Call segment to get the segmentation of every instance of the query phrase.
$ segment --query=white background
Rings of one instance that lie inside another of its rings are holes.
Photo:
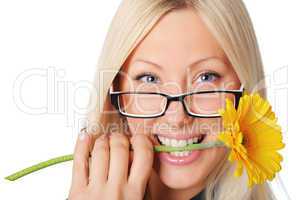
[[[83,116],[70,111],[74,106],[84,108],[87,102],[88,94],[86,90],[81,89],[80,85],[92,80],[95,67],[104,39],[112,18],[121,0],[101,1],[65,1],[51,0],[33,1],[10,0],[0,2],[0,94],[1,127],[0,152],[0,199],[6,200],[27,199],[63,199],[67,197],[70,185],[72,161],[47,168],[24,177],[14,182],[6,181],[4,177],[16,171],[53,157],[72,153],[77,135],[78,120]],[[300,97],[300,56],[300,38],[301,32],[300,25],[301,11],[300,1],[245,0],[255,27],[263,58],[266,74],[270,84],[269,97],[279,117],[279,121],[282,126],[286,148],[282,153],[284,157],[283,168],[278,178],[272,183],[280,198],[301,199],[298,190],[300,174],[300,145],[301,133],[299,127]],[[22,95],[25,104],[39,109],[26,110],[13,96]],[[49,77],[53,72],[57,75],[54,86],[45,80],[47,71]],[[32,77],[22,83],[22,77],[33,72],[41,75]],[[22,91],[21,95],[14,87],[22,84]]]

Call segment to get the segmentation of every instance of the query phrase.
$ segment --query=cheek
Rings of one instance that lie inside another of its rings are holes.
[[[216,140],[217,134],[221,132],[223,127],[222,126],[222,122],[221,118],[195,118],[193,122],[193,128],[194,132],[197,132],[206,134],[205,140],[209,141]]]
[[[199,163],[200,167],[204,170],[204,175],[209,174],[220,161],[226,156],[227,152],[227,148],[223,147],[219,147],[215,148],[211,148],[203,150],[202,149],[202,154],[198,163]],[[206,120],[206,122],[205,123],[209,126],[206,132],[207,134],[204,139],[203,142],[208,142],[215,141],[217,140],[217,136],[220,132],[222,129],[222,122],[220,118],[217,119],[210,120]]]
[[[130,135],[139,134],[150,134],[152,131],[154,120],[152,119],[147,119],[131,118],[127,118],[127,121],[126,119],[129,128],[130,134]]]
[[[213,148],[215,149],[211,149],[203,150],[201,157],[196,166],[196,168],[200,174],[199,175],[200,179],[201,179],[204,181],[216,168],[219,164],[225,157],[227,153],[227,149],[225,148]]]
[[[220,160],[225,156],[226,156],[227,150],[225,147],[221,147],[219,148],[215,148],[204,150],[203,149],[201,162],[204,166],[205,167],[209,169],[213,169]]]
[[[234,70],[230,70],[225,74],[227,74],[224,78],[225,88],[230,89],[239,89],[241,83],[235,71]]]

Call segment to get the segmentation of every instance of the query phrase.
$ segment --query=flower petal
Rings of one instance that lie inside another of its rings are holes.
[[[218,139],[225,143],[231,150],[228,159],[232,162],[236,162],[236,168],[234,174],[236,176],[241,176],[244,167],[248,176],[248,186],[250,187],[256,184],[260,184],[267,180],[272,180],[275,176],[275,174],[281,170],[280,162],[284,159],[277,151],[285,147],[282,141],[281,127],[277,123],[277,119],[268,101],[262,99],[258,93],[249,95],[245,94],[240,99],[237,111],[236,111],[232,102],[228,98],[226,101],[226,108],[219,111],[223,120],[224,130],[218,137]]]

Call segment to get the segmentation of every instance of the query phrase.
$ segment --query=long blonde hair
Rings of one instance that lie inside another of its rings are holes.
[[[173,10],[188,7],[192,7],[202,18],[224,51],[237,74],[242,84],[244,84],[246,91],[257,90],[264,98],[266,95],[263,66],[257,42],[252,23],[245,7],[241,0],[123,0],[118,9],[112,21],[104,43],[102,51],[98,61],[94,79],[95,92],[91,93],[89,106],[87,131],[94,136],[97,136],[104,133],[106,125],[110,122],[122,123],[118,114],[112,107],[107,93],[115,77],[130,54],[137,45],[147,34],[164,14]],[[205,192],[206,200],[223,200],[232,199],[239,200],[254,199],[259,200],[274,199],[272,192],[267,184],[256,186],[251,189],[247,188],[247,177],[245,173],[239,178],[233,178],[233,166],[229,164],[225,157],[210,175],[208,178]]]

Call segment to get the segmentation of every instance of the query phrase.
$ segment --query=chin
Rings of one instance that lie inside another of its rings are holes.
[[[194,186],[202,186],[204,182],[205,181],[203,176],[202,173],[198,173],[196,177],[196,174],[192,172],[179,172],[181,171],[175,172],[166,172],[166,170],[162,169],[164,170],[160,170],[159,175],[160,178],[162,183],[170,188],[175,189],[186,189],[190,188]]]
[[[185,189],[189,188],[194,187],[202,188],[206,182],[207,178],[214,169],[225,154],[225,148],[210,148],[212,149],[201,150],[199,158],[190,164],[178,166],[176,165],[172,165],[169,163],[159,161],[159,166],[157,170],[158,175],[163,183],[170,188],[177,189]]]

